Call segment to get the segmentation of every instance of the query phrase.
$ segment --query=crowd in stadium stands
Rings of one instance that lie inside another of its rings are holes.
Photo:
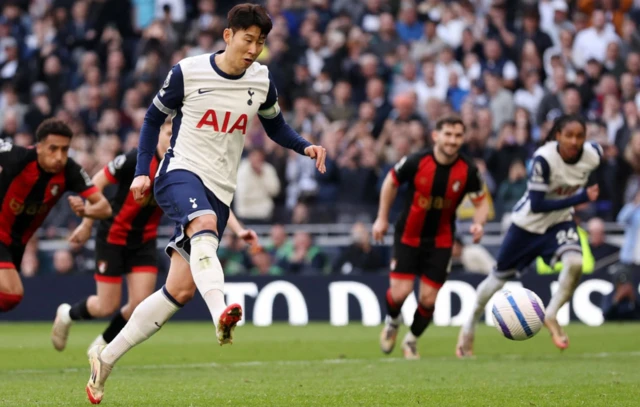
[[[564,113],[582,115],[588,122],[588,138],[604,148],[604,163],[598,172],[601,199],[580,209],[581,220],[597,217],[613,222],[626,202],[633,202],[640,185],[640,52],[640,2],[631,0],[266,0],[274,26],[259,61],[267,66],[280,92],[278,100],[291,125],[306,138],[327,148],[327,174],[316,173],[313,161],[285,151],[267,138],[257,119],[246,136],[246,156],[239,169],[239,186],[233,207],[240,218],[251,224],[289,223],[370,222],[376,209],[378,192],[386,172],[404,155],[430,145],[430,132],[437,117],[458,112],[467,126],[465,153],[474,157],[493,199],[496,221],[502,218],[525,191],[527,166],[534,150],[544,141],[553,119]],[[222,33],[226,13],[238,0],[3,0],[0,21],[0,137],[20,145],[32,145],[34,129],[46,118],[54,116],[65,119],[75,131],[72,156],[93,175],[119,153],[135,148],[145,113],[171,66],[186,57],[223,49]],[[221,251],[227,273],[288,273],[310,267],[320,271],[349,272],[356,262],[366,269],[383,268],[386,261],[369,247],[368,231],[354,226],[354,244],[338,255],[324,254],[304,231],[289,237],[279,225],[272,230],[273,241],[262,250],[249,253],[230,235]],[[58,227],[72,229],[78,222],[63,200],[46,222],[44,237],[52,237]],[[56,271],[85,270],[82,250],[55,252],[52,263]],[[45,268],[36,256],[36,240],[22,267],[27,276]]]

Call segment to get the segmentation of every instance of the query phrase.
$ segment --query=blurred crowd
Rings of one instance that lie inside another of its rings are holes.
[[[467,126],[465,153],[473,157],[493,198],[495,220],[502,219],[525,190],[528,164],[536,147],[544,142],[553,120],[563,113],[582,115],[588,123],[588,139],[603,145],[605,161],[599,170],[600,200],[579,209],[581,220],[596,217],[613,222],[624,205],[633,201],[640,187],[640,32],[640,0],[265,0],[274,25],[258,62],[268,66],[279,90],[279,102],[290,125],[306,138],[324,146],[328,153],[326,174],[317,174],[312,161],[282,149],[268,138],[256,119],[246,137],[246,156],[241,164],[234,210],[243,221],[254,224],[291,223],[370,222],[375,214],[379,189],[388,169],[404,155],[429,146],[434,123],[442,114],[459,113]],[[0,21],[0,137],[21,145],[32,145],[34,129],[46,118],[56,116],[68,122],[75,132],[72,155],[92,175],[118,154],[136,147],[145,112],[172,65],[187,57],[224,49],[222,35],[227,11],[241,0],[3,0]],[[314,248],[310,236],[285,236],[287,262],[275,249],[243,254],[250,259],[236,262],[244,272],[294,272],[299,259],[319,270],[334,270],[342,253],[311,255],[301,247]],[[47,220],[44,236],[53,237],[74,227],[78,221],[63,204]],[[81,253],[55,253],[57,263],[77,269]],[[229,237],[225,248],[240,244]]]

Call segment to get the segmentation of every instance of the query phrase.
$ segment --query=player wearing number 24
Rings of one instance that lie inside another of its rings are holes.
[[[598,200],[599,188],[591,176],[602,161],[602,148],[595,143],[587,142],[585,123],[581,118],[573,116],[561,116],[554,124],[544,145],[535,152],[526,193],[515,206],[512,213],[512,224],[506,234],[498,255],[496,268],[478,287],[478,293],[473,315],[461,328],[456,351],[459,358],[473,355],[474,335],[477,321],[484,312],[486,304],[495,293],[502,288],[507,279],[519,276],[523,269],[539,256],[552,267],[557,261],[561,261],[563,268],[559,277],[559,289],[555,292],[546,308],[544,324],[549,329],[554,345],[562,350],[569,346],[568,337],[557,321],[558,310],[570,299],[582,274],[582,252],[576,225],[573,219],[573,207],[582,203]]]

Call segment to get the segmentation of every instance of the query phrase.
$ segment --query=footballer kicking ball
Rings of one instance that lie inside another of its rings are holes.
[[[496,293],[493,298],[492,318],[495,326],[498,331],[508,339],[519,341],[529,339],[536,335],[541,329],[544,323],[545,313],[545,309],[541,300],[534,292],[523,287],[515,287],[517,288],[504,289]]]

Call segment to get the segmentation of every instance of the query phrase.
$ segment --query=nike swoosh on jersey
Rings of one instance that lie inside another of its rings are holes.
[[[213,91],[215,89],[199,89],[198,92],[199,94],[203,94],[208,93]]]

